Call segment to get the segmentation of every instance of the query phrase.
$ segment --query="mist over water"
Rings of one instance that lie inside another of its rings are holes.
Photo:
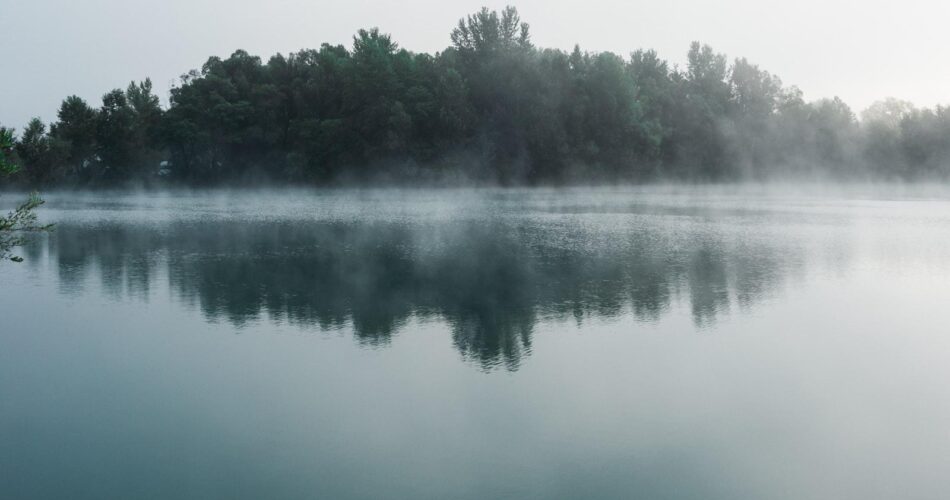
[[[771,185],[754,187],[663,187],[588,189],[303,190],[50,193],[41,216],[57,228],[22,249],[24,265],[2,264],[0,335],[0,490],[14,498],[705,498],[940,498],[950,460],[950,391],[946,389],[950,278],[950,207],[940,187],[830,190]]]

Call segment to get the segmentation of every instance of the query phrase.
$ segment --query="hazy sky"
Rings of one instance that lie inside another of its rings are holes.
[[[723,0],[716,2],[695,0],[607,1],[525,0],[514,2],[439,0],[370,1],[262,0],[167,0],[147,2],[115,0],[0,0],[0,47],[4,50],[0,83],[0,124],[22,126],[32,115],[51,120],[62,98],[75,93],[98,106],[104,92],[150,76],[164,101],[177,76],[199,66],[211,55],[227,56],[239,47],[261,56],[319,46],[323,42],[349,44],[358,28],[378,26],[404,47],[417,52],[441,50],[449,44],[449,32],[460,17],[485,5],[498,9],[511,2],[532,26],[533,41],[539,46],[569,49],[577,42],[586,50],[609,50],[625,55],[637,48],[653,48],[672,63],[683,64],[689,41],[700,40],[733,57],[743,56],[802,89],[808,99],[838,95],[858,111],[881,97],[896,96],[924,106],[950,102],[950,37],[946,30],[950,4],[933,0],[879,1],[805,0],[801,1]]]

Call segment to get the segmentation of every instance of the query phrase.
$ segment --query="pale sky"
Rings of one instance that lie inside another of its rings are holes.
[[[950,3],[924,0],[886,1],[804,0],[800,1],[700,0],[607,1],[527,0],[512,2],[450,0],[354,1],[280,0],[165,0],[157,2],[107,0],[0,0],[0,68],[0,124],[21,127],[32,115],[51,121],[62,98],[75,93],[98,107],[104,92],[150,76],[164,101],[177,76],[200,65],[211,55],[227,56],[239,47],[266,60],[272,54],[317,47],[324,42],[350,44],[356,29],[379,26],[403,47],[416,52],[435,52],[449,46],[449,33],[459,18],[484,6],[501,9],[509,2],[519,8],[523,20],[530,22],[535,45],[569,50],[578,42],[584,50],[611,51],[624,55],[638,48],[653,48],[672,63],[683,65],[690,40],[699,40],[732,57],[743,56],[804,91],[808,100],[839,95],[858,112],[879,98],[893,96],[926,106],[950,103],[950,34],[946,29]]]

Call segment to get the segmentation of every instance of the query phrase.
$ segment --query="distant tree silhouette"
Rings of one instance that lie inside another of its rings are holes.
[[[950,174],[950,127],[946,108],[918,109],[894,98],[882,101],[863,113],[860,122],[840,98],[805,102],[799,89],[783,86],[781,79],[743,58],[732,59],[697,41],[690,45],[685,68],[672,67],[652,50],[636,50],[628,57],[613,54],[538,48],[532,42],[530,29],[513,6],[497,11],[484,8],[461,19],[450,33],[451,46],[433,55],[409,52],[377,28],[358,30],[350,47],[328,45],[263,60],[240,49],[226,58],[210,57],[200,69],[187,72],[170,92],[168,109],[163,109],[149,79],[106,93],[97,109],[73,95],[62,102],[56,123],[29,122],[16,145],[23,169],[6,182],[37,186],[57,184],[96,186],[129,182],[207,184],[271,181],[304,183],[365,182],[415,183],[448,178],[509,184],[669,180],[721,181],[822,176],[833,178],[947,179]]]

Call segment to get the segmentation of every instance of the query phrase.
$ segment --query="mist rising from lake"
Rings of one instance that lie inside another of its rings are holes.
[[[24,265],[2,264],[0,339],[0,489],[18,498],[299,498],[932,498],[949,486],[950,438],[943,430],[950,414],[946,296],[950,290],[950,204],[931,191],[882,196],[878,191],[814,193],[807,189],[671,188],[582,189],[193,191],[138,193],[51,193],[41,215],[57,228],[23,249]]]

